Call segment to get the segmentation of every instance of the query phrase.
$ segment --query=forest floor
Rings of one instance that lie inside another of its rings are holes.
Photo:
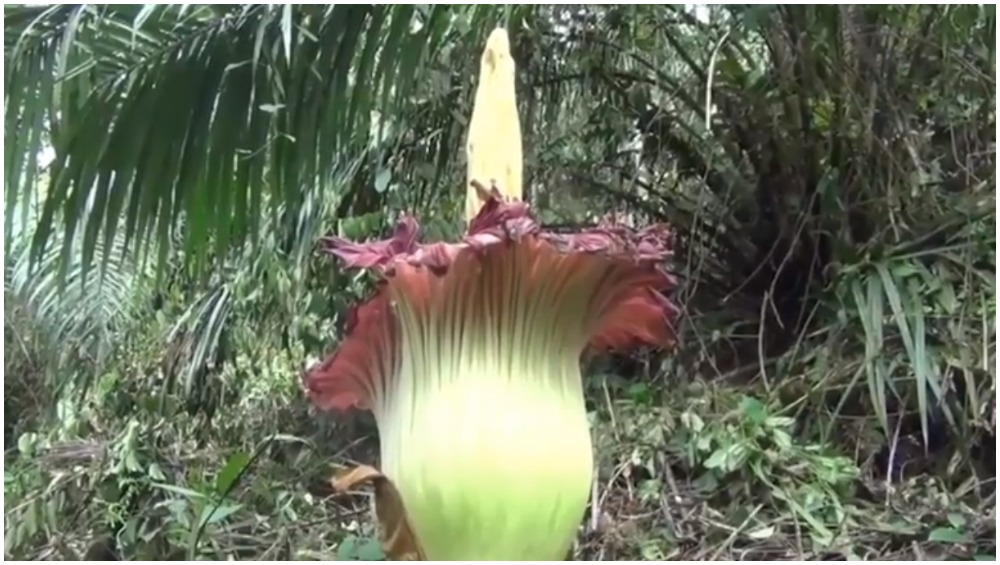
[[[980,480],[972,470],[958,470],[959,461],[939,451],[936,462],[921,450],[897,448],[891,468],[902,470],[886,477],[887,450],[873,418],[822,419],[796,414],[793,407],[756,398],[743,390],[698,384],[661,408],[654,409],[638,393],[609,404],[596,428],[601,464],[602,494],[593,508],[603,518],[587,526],[577,557],[582,560],[908,560],[995,559],[996,529],[995,470],[980,470]]]
[[[958,459],[940,454],[932,458],[897,447],[894,477],[878,471],[887,465],[874,421],[807,418],[763,394],[759,398],[741,388],[699,383],[673,388],[670,400],[653,393],[654,386],[595,378],[589,391],[598,467],[591,503],[574,550],[574,560],[834,560],[857,559],[942,560],[995,559],[995,479],[985,469],[966,469]],[[99,410],[92,406],[75,415],[61,438],[21,435],[19,458],[8,454],[5,470],[5,556],[26,559],[185,559],[382,560],[368,496],[334,493],[329,482],[337,465],[376,463],[377,444],[369,421],[334,422],[333,417],[315,415],[301,399],[290,403],[275,397],[256,406],[240,403],[209,421],[136,417],[135,403],[117,406],[112,398]],[[133,415],[108,417],[109,411]]]
[[[875,422],[857,421],[839,425],[835,441],[821,441],[786,411],[734,389],[696,384],[669,403],[655,402],[647,385],[610,386],[602,382],[592,410],[599,467],[591,501],[574,553],[574,560],[941,560],[996,559],[994,478],[979,480],[970,472],[958,483],[948,479],[962,474],[951,460],[933,464],[921,453],[901,453],[894,468],[909,468],[889,479],[877,469],[885,464],[884,448],[867,427]],[[371,524],[350,523],[344,527],[362,529],[362,538],[373,533]],[[352,553],[364,544],[352,536],[345,545]]]

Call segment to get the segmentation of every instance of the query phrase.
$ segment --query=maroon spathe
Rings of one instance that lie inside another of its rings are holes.
[[[572,280],[577,273],[598,272],[614,274],[613,291],[604,292],[593,304],[600,323],[589,340],[590,347],[601,349],[626,349],[645,344],[666,348],[674,346],[675,338],[672,322],[678,311],[661,293],[675,287],[675,279],[662,268],[670,255],[670,231],[660,224],[637,231],[609,220],[592,229],[574,234],[558,234],[543,231],[523,202],[503,202],[495,190],[469,225],[466,236],[457,242],[419,243],[419,223],[411,216],[402,217],[390,239],[367,243],[355,243],[334,237],[324,239],[328,251],[338,257],[347,267],[376,269],[383,276],[373,297],[349,311],[345,338],[335,352],[324,362],[308,370],[303,379],[311,401],[321,409],[367,408],[371,405],[372,379],[386,379],[395,367],[400,328],[389,297],[390,287],[412,304],[429,303],[440,279],[453,278],[451,288],[481,283],[478,272],[495,272],[486,262],[498,262],[504,253],[515,252],[532,266],[522,272],[536,284],[555,284]],[[456,262],[464,266],[453,270]],[[477,263],[482,269],[468,267]]]

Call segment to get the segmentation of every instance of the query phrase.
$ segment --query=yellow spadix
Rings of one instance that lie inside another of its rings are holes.
[[[510,44],[507,32],[501,28],[497,28],[490,35],[482,56],[479,81],[477,88],[467,141],[468,176],[466,186],[465,218],[467,222],[478,213],[483,203],[480,194],[471,184],[474,180],[489,188],[492,183],[507,200],[522,200],[522,141],[516,101],[515,82],[515,65],[510,52]]]

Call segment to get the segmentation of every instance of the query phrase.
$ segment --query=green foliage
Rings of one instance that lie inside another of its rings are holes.
[[[622,384],[619,378],[597,376],[595,384],[607,401],[596,405],[593,418],[599,457],[598,482],[584,539],[598,535],[601,542],[582,545],[582,556],[592,559],[611,556],[642,560],[687,559],[708,560],[734,556],[762,559],[841,557],[860,559],[907,553],[912,546],[930,554],[970,558],[989,535],[989,519],[958,491],[948,491],[937,479],[910,480],[887,492],[882,481],[858,465],[841,446],[807,434],[797,419],[782,415],[776,401],[749,396],[730,385],[696,382],[651,395]],[[960,542],[951,532],[958,526],[967,532]]]
[[[819,393],[818,402],[854,402],[863,391],[885,430],[895,427],[888,416],[900,408],[917,411],[926,439],[935,410],[956,429],[982,411],[984,395],[992,394],[994,377],[959,388],[948,375],[993,370],[996,326],[983,307],[995,292],[995,77],[995,15],[978,5],[927,10],[911,7],[718,7],[699,18],[680,7],[612,7],[571,18],[553,47],[569,45],[587,54],[551,63],[540,54],[540,67],[577,65],[588,69],[578,81],[556,80],[551,93],[561,100],[583,97],[596,102],[562,106],[553,121],[538,117],[559,156],[551,171],[569,178],[540,182],[536,195],[545,208],[571,213],[574,223],[593,221],[584,211],[626,210],[633,221],[665,220],[678,230],[676,266],[685,280],[680,298],[687,312],[682,365],[700,365],[696,372],[723,376],[756,375],[767,388],[789,385]],[[799,372],[824,350],[835,349],[835,361],[806,372],[804,382],[776,383],[769,375]],[[969,398],[959,417],[949,405],[960,388]],[[598,39],[588,32],[589,25],[615,20]],[[549,88],[543,79],[534,96],[544,100]],[[577,132],[572,145],[564,143],[565,132]],[[826,399],[834,389],[843,393],[841,399]],[[859,381],[854,363],[864,366]]]
[[[123,431],[105,441],[24,434],[18,443],[18,458],[6,466],[5,493],[7,497],[6,554],[65,559],[103,559],[105,554],[145,559],[210,559],[245,558],[262,554],[257,543],[271,544],[263,555],[285,560],[310,551],[310,523],[338,523],[332,509],[303,486],[315,482],[311,475],[326,468],[323,459],[310,442],[287,434],[271,434],[251,446],[203,444],[212,436],[200,433],[206,422],[177,414],[167,418],[156,413],[157,403],[141,402],[154,410],[137,409],[126,423],[115,417],[105,423],[124,425]],[[109,406],[93,405],[77,416],[84,427],[102,428]],[[226,431],[211,434],[224,440]],[[277,483],[276,471],[286,477]],[[246,434],[229,438],[239,442]],[[276,461],[274,457],[291,457],[286,461]],[[311,551],[325,551],[321,544]]]
[[[351,535],[345,538],[338,547],[337,552],[337,561],[355,560],[366,561],[375,561],[386,560],[382,550],[377,539],[370,538],[363,538]]]
[[[335,174],[353,167],[354,156],[384,136],[396,107],[411,102],[418,72],[446,43],[463,37],[458,28],[480,32],[503,14],[494,8],[322,6],[77,6],[5,6],[6,222],[34,196],[38,154],[48,142],[56,154],[33,247],[36,256],[57,229],[61,212],[68,235],[84,229],[82,255],[89,260],[100,238],[109,243],[120,230],[127,245],[152,240],[166,245],[183,218],[183,240],[190,264],[201,265],[207,258],[206,238],[214,241],[217,254],[247,234],[260,235],[261,220],[286,205],[294,210],[302,205],[301,186],[316,186],[325,198],[354,200],[351,190],[333,181]],[[377,164],[385,157],[377,145],[365,159]]]
[[[600,472],[575,557],[591,559],[682,559],[977,558],[994,555],[995,410],[995,12],[989,6],[533,6],[527,7],[103,6],[5,7],[5,373],[5,556],[28,559],[254,559],[382,560],[366,498],[334,495],[327,484],[333,463],[374,459],[373,426],[363,416],[322,417],[305,406],[298,375],[335,345],[349,307],[370,289],[370,277],[344,273],[314,251],[325,234],[363,240],[384,233],[403,211],[416,213],[431,238],[459,235],[464,141],[482,39],[498,21],[510,28],[525,141],[526,193],[547,225],[569,230],[613,212],[629,223],[665,221],[675,228],[682,346],[675,354],[592,359],[588,394]],[[40,163],[43,146],[55,152],[51,166]]]
[[[709,492],[717,492],[722,484],[738,485],[740,489],[752,488],[756,483],[765,486],[775,500],[774,509],[782,517],[775,524],[745,518],[749,537],[766,537],[773,534],[785,519],[801,523],[810,536],[814,548],[829,548],[835,544],[836,531],[840,530],[848,518],[848,511],[840,501],[851,495],[853,480],[857,478],[858,471],[854,463],[845,457],[829,453],[819,445],[798,445],[793,439],[795,420],[789,417],[770,415],[764,405],[756,398],[742,397],[735,408],[726,407],[725,414],[706,423],[695,411],[685,411],[680,417],[684,431],[677,438],[680,445],[688,447],[687,457],[690,464],[702,467],[707,471],[695,481]]]

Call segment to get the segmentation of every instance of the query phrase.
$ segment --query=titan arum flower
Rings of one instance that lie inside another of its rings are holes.
[[[382,276],[374,295],[351,312],[344,340],[330,358],[304,376],[311,401],[321,409],[369,408],[377,421],[381,445],[381,474],[368,467],[356,473],[395,487],[390,496],[377,493],[376,511],[386,527],[379,505],[391,506],[401,524],[382,538],[395,559],[458,560],[563,560],[571,546],[588,502],[593,472],[592,444],[584,400],[579,358],[586,349],[626,349],[642,344],[672,347],[674,309],[660,293],[673,287],[673,279],[661,269],[669,253],[667,228],[656,226],[638,231],[610,222],[579,234],[546,233],[519,199],[520,186],[500,192],[492,174],[488,191],[478,181],[469,182],[481,207],[469,221],[465,237],[457,242],[420,243],[417,220],[404,216],[389,240],[359,244],[329,237],[327,249],[349,267],[374,269]]]

